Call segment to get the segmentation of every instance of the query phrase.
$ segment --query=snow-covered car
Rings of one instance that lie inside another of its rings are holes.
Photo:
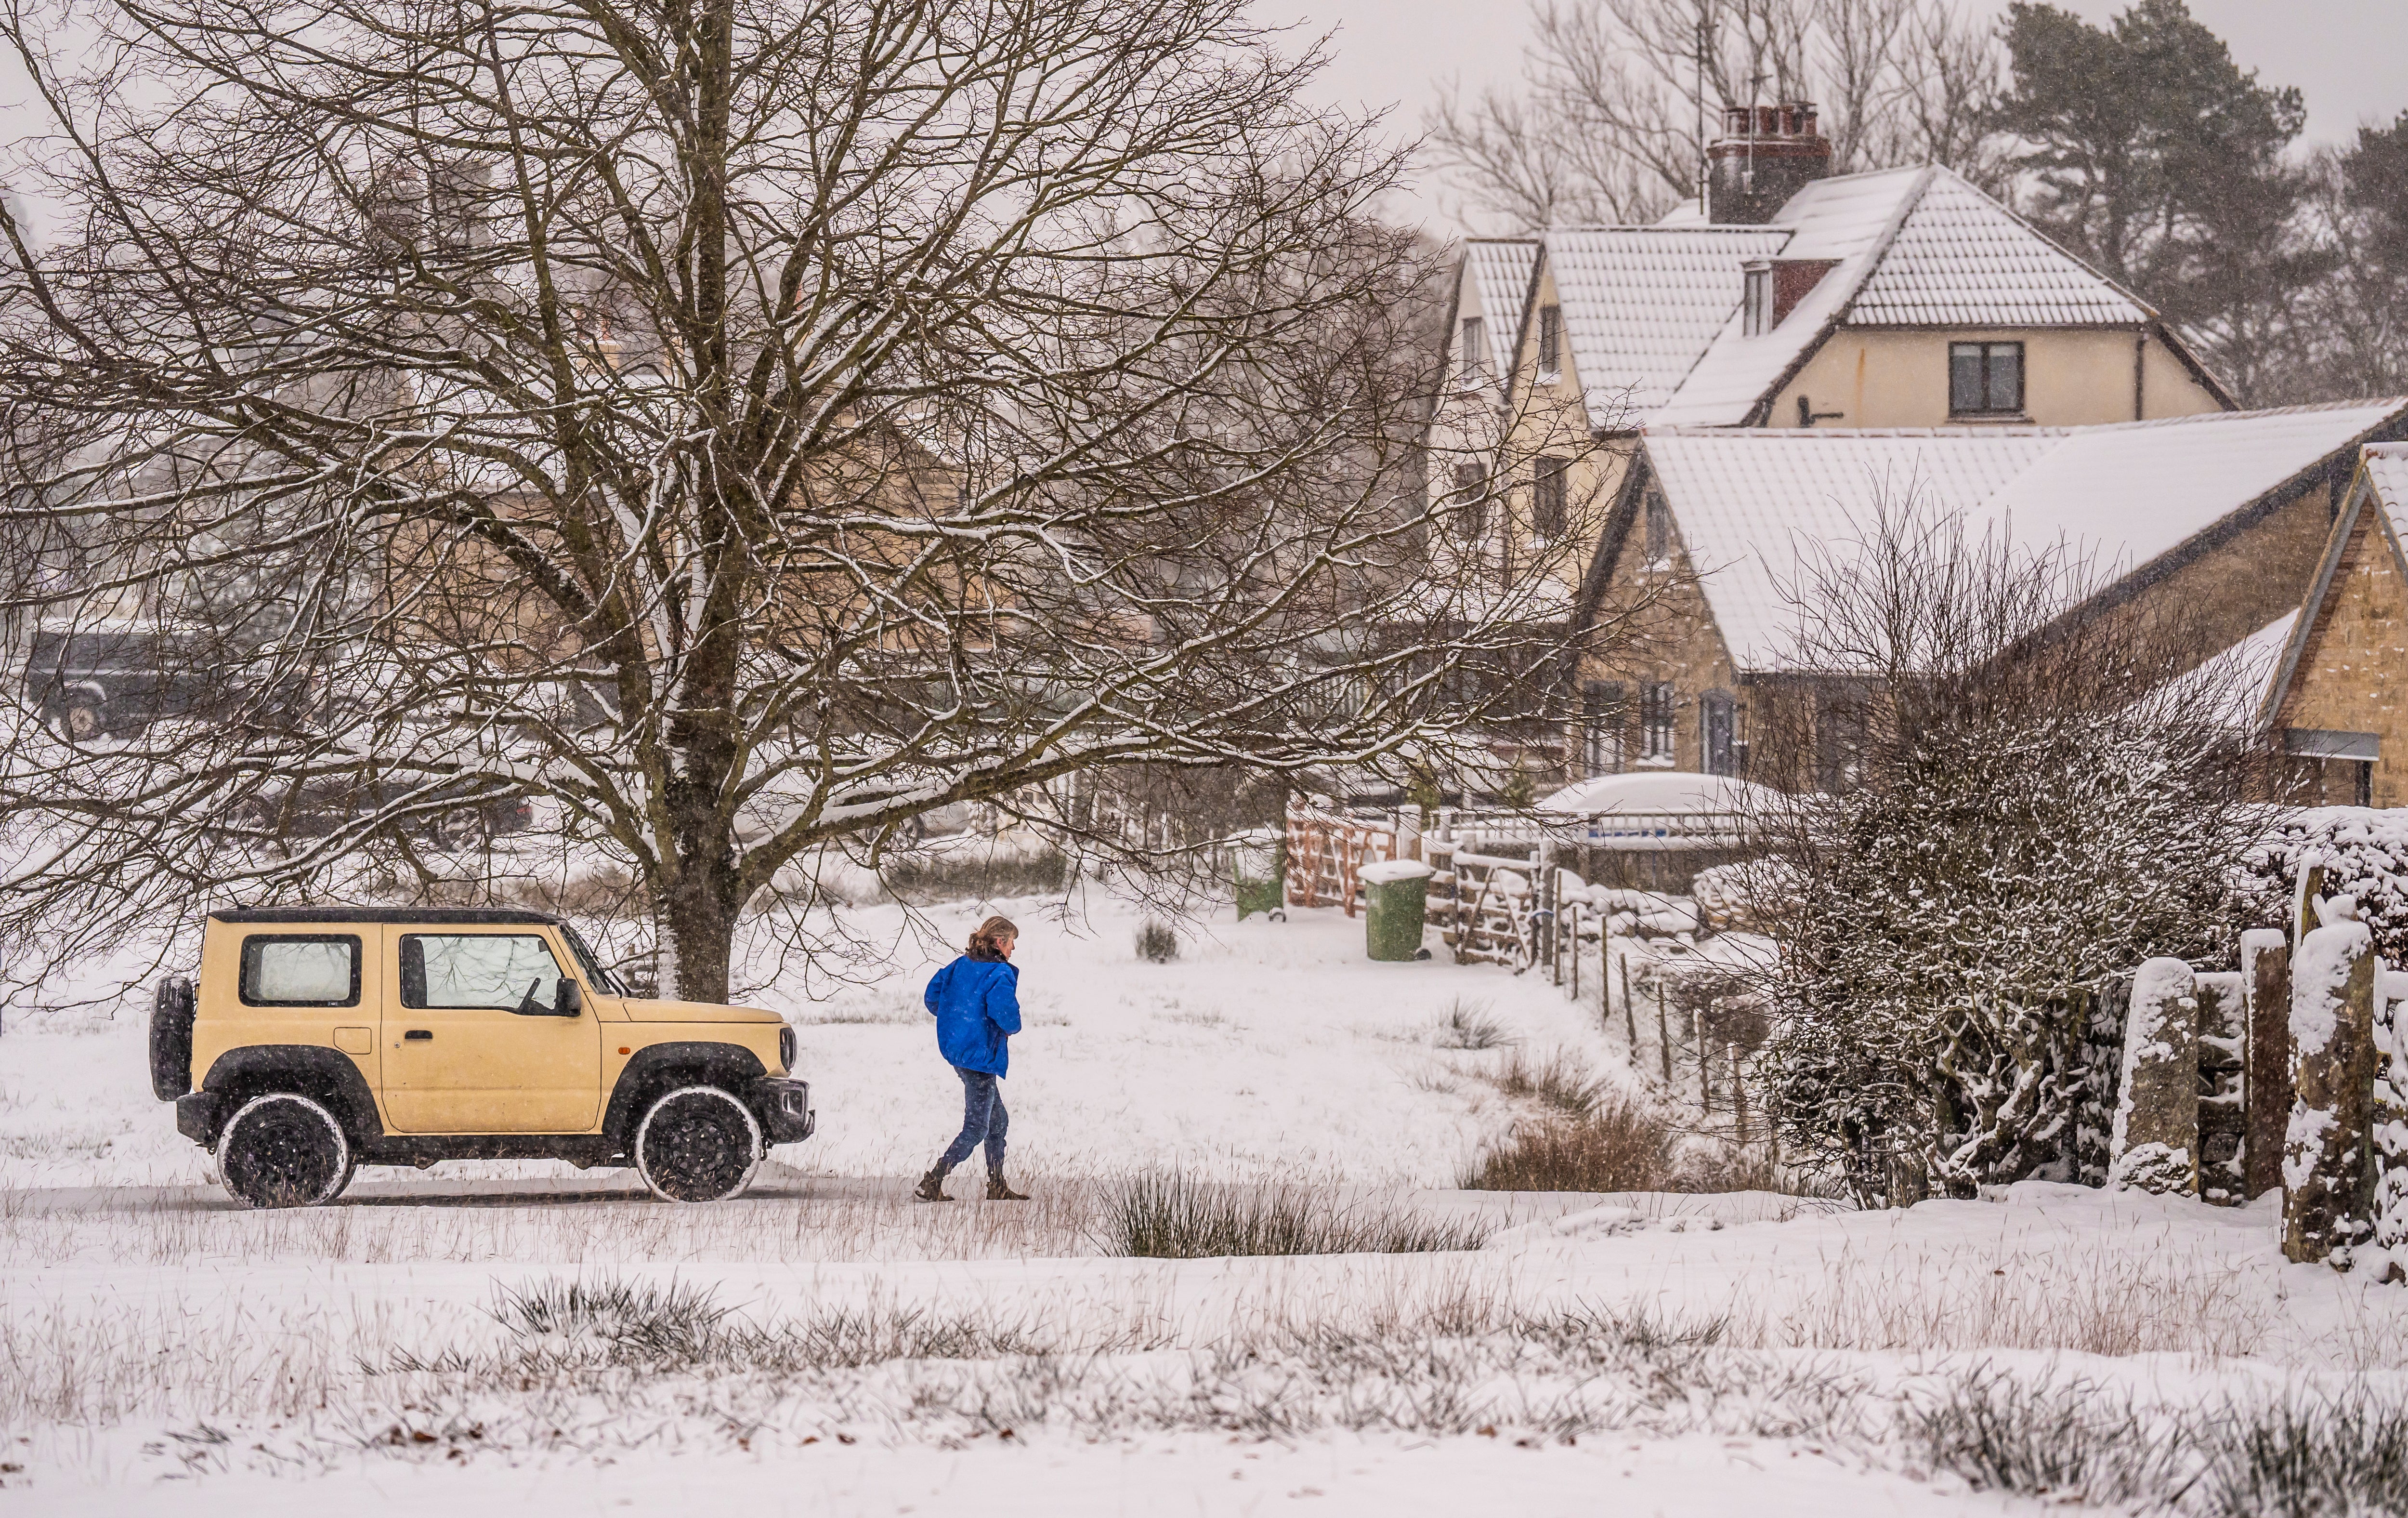
[[[816,1127],[808,1083],[795,1077],[796,1035],[775,1013],[756,1008],[638,997],[603,966],[570,925],[547,914],[515,909],[309,907],[224,909],[207,918],[198,977],[161,983],[150,1030],[153,1095],[175,1104],[178,1130],[213,1153],[222,1184],[239,1203],[255,1207],[322,1205],[341,1193],[360,1164],[425,1167],[447,1159],[552,1158],[580,1165],[631,1164],[656,1196],[683,1203],[719,1200],[740,1193],[771,1146],[806,1140]]]

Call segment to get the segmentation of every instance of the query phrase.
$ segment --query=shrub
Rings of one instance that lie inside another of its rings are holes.
[[[1022,853],[992,848],[975,850],[914,852],[889,857],[882,873],[887,888],[899,899],[915,904],[948,900],[996,900],[1059,893],[1065,887],[1069,868],[1067,857],[1055,850]]]
[[[1517,1123],[1504,1147],[1489,1150],[1461,1179],[1463,1189],[1494,1191],[1603,1192],[1673,1190],[1680,1176],[1676,1157],[1678,1136],[1660,1114],[1627,1099],[1593,1099],[1590,1108],[1578,1116]]]
[[[1349,1253],[1403,1253],[1476,1250],[1484,1240],[1484,1232],[1473,1224],[1431,1222],[1388,1207],[1345,1206],[1327,1190],[1290,1186],[1243,1187],[1207,1183],[1176,1172],[1138,1174],[1107,1191],[1102,1200],[1101,1245],[1111,1253],[1131,1257],[1175,1259]]]
[[[1139,929],[1135,941],[1136,952],[1140,958],[1154,963],[1168,963],[1177,961],[1180,949],[1179,939],[1174,930],[1168,924],[1155,919],[1148,919]]]

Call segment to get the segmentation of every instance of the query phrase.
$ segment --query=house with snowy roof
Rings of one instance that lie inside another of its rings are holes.
[[[2265,630],[2283,634],[2258,717],[2289,760],[2294,799],[2312,803],[2388,807],[2408,806],[2408,444],[2394,442],[2365,446],[2300,604],[2293,614]]]
[[[2233,398],[2150,307],[2064,251],[1971,182],[1941,166],[1828,177],[1829,148],[1808,104],[1733,108],[1711,152],[1708,200],[1648,226],[1547,228],[1527,237],[1467,241],[1455,272],[1445,386],[1429,428],[1430,496],[1442,527],[1432,546],[1512,581],[1548,580],[1570,618],[1590,579],[1643,435],[1653,428],[1878,428],[1950,426],[1985,432],[2182,417],[2230,410]],[[1554,752],[1566,772],[1593,773],[1612,748],[1584,756],[1567,745]]]
[[[1946,516],[2001,544],[2064,550],[2097,571],[2100,587],[2068,617],[2130,604],[2186,608],[2202,660],[2268,643],[2317,570],[2367,443],[2408,439],[2408,398],[2073,426],[1813,428],[1652,427],[1641,435],[1576,615],[1590,621],[1644,605],[1644,628],[1587,672],[1582,694],[1583,767],[1590,773],[1655,766],[1730,774],[1748,769],[1753,721],[1783,694],[1814,701],[1821,674],[1798,651],[1796,590],[1819,565],[1841,570],[1884,512]],[[1846,748],[1822,744],[1815,761],[1828,772]],[[1817,773],[1818,783],[1843,783],[1844,774]]]

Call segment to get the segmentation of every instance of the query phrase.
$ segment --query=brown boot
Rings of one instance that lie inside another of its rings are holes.
[[[921,1179],[913,1194],[917,1200],[927,1202],[948,1202],[952,1200],[943,1190],[945,1172],[933,1166]]]
[[[1012,1190],[999,1172],[989,1171],[984,1199],[991,1201],[1025,1201],[1030,1199],[1027,1195]]]

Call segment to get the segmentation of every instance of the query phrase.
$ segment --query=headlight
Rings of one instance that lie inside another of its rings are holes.
[[[796,1039],[795,1032],[791,1026],[781,1024],[778,1043],[781,1075],[792,1075],[796,1055]]]

